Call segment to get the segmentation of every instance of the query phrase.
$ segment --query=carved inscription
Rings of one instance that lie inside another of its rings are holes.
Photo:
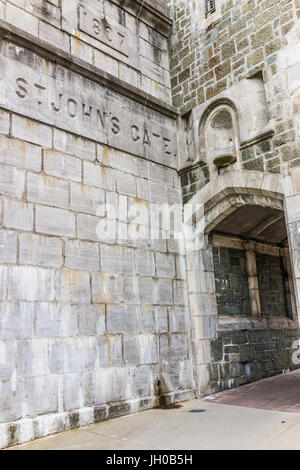
[[[109,23],[106,17],[100,15],[98,16],[81,7],[79,9],[79,29],[84,32],[116,50],[127,56],[129,55],[128,48],[128,44],[127,31],[123,26],[111,23]]]
[[[177,148],[175,120],[127,97],[122,95],[71,70],[43,59],[39,56],[25,49],[10,44],[2,49],[3,53],[0,57],[1,66],[0,83],[0,108],[7,109],[27,117],[72,133],[138,156],[173,167],[177,167]]]

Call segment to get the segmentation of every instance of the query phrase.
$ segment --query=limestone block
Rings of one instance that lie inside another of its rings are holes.
[[[44,376],[49,374],[48,360],[48,338],[37,339],[39,338],[35,338],[30,340],[21,340],[17,342],[17,375],[25,377],[33,377]]]
[[[101,336],[97,338],[98,359],[100,367],[110,367],[121,366],[123,362],[122,351],[122,339],[121,335],[107,335],[105,336]]]
[[[137,197],[144,200],[150,200],[150,185],[149,181],[143,178],[139,178],[137,181]]]
[[[92,293],[93,303],[119,303],[124,301],[123,282],[123,277],[117,274],[111,274],[100,272],[98,273],[92,273]]]
[[[174,187],[173,186],[173,182],[174,174],[176,174],[175,170],[170,168],[168,168],[153,162],[149,162],[149,172],[147,176],[148,178],[157,183],[159,183],[170,188]]]
[[[300,192],[300,169],[298,166],[296,169],[295,167],[293,171],[292,172],[292,178],[294,190],[295,194],[299,194]]]
[[[100,249],[101,269],[103,272],[110,273],[119,273],[123,274],[132,273],[134,270],[134,249],[130,248],[118,246],[114,246],[106,245],[102,244]]]
[[[49,374],[38,377],[27,377],[24,381],[24,391],[26,394],[27,400],[26,400],[28,416],[35,416],[43,414],[58,412],[58,375]]]
[[[19,8],[11,3],[7,2],[5,14],[5,20],[10,23],[17,27],[26,31],[27,32],[36,36],[38,35],[38,19],[34,16],[30,14]]]
[[[198,293],[198,294],[189,294],[190,302],[190,306],[191,312],[193,316],[202,316],[217,315],[217,307],[216,298],[215,294]]]
[[[188,305],[188,289],[187,284],[185,281],[179,280],[174,280],[173,282],[174,302],[175,305]]]
[[[175,257],[172,255],[168,255],[161,253],[156,253],[155,257],[156,263],[156,273],[158,277],[168,277],[172,278],[175,277]]]
[[[13,341],[0,341],[0,358],[1,356],[0,365],[0,380],[10,380],[15,372],[16,366],[16,341],[12,340]],[[4,326],[4,337],[6,328]],[[0,313],[2,308],[0,307]],[[2,328],[2,324],[0,330],[0,332]],[[1,332],[0,336],[2,336]]]
[[[82,408],[84,406],[83,399],[81,391],[81,376],[82,376],[81,372],[75,372],[63,374],[63,410],[69,411]]]
[[[136,273],[143,276],[154,276],[155,274],[155,266],[154,253],[150,251],[141,249],[137,249],[136,251],[135,249],[135,263]]]
[[[33,13],[36,17],[54,25],[59,28],[61,24],[61,14],[59,6],[60,6],[58,0],[53,0],[47,1],[46,6],[44,0],[35,0],[33,5],[31,0],[24,0],[24,6],[26,11]]]
[[[25,181],[25,177],[24,172],[18,170],[12,167],[6,166],[0,166],[0,193],[6,196],[18,198],[22,198],[24,193]]]
[[[153,237],[151,240],[151,249],[155,251],[163,252],[167,252],[167,243],[165,235],[161,231],[157,234],[159,235],[156,237],[156,233],[155,231]],[[151,228],[151,233],[152,235],[152,230],[153,226]]]
[[[76,335],[78,331],[78,314],[76,308],[72,308],[70,305],[45,303],[41,302],[36,309],[35,332],[35,337],[67,337]]]
[[[95,143],[88,140],[82,137],[77,136],[61,130],[54,129],[54,148],[64,153],[72,155],[87,160],[94,161],[96,158],[96,147]]]
[[[105,193],[103,190],[99,189],[89,186],[84,186],[77,184],[71,183],[70,200],[70,208],[76,211],[81,212],[89,213],[94,215],[103,216],[105,215]]]
[[[9,165],[15,166],[19,168],[35,171],[40,171],[42,162],[41,149],[40,147],[29,143],[14,139],[4,136],[0,136],[0,162]]]
[[[119,79],[123,80],[138,88],[140,88],[140,74],[134,69],[130,67],[128,67],[125,63],[119,62],[119,66],[118,75]]]
[[[40,39],[48,42],[55,46],[68,52],[70,52],[70,45],[69,36],[58,29],[43,21],[42,20],[39,24],[39,37]]]
[[[288,224],[290,239],[290,243],[292,251],[293,250],[299,249],[300,251],[300,220],[293,223]]]
[[[90,371],[95,369],[97,358],[97,338],[89,336],[85,337],[77,337],[69,338],[49,339],[49,368],[51,373],[61,373]]]
[[[190,272],[188,273],[189,285],[189,290],[192,294],[193,293],[199,292],[205,294],[210,294],[215,292],[215,284],[214,273],[201,271],[193,271],[195,272]]]
[[[88,336],[97,336],[105,334],[105,305],[92,305],[87,307],[83,306],[73,307],[76,308],[78,313],[78,327],[79,335]]]
[[[8,268],[5,266],[0,266],[0,300],[5,300],[6,298],[7,290],[8,274]]]
[[[168,311],[167,307],[161,307],[157,306],[156,308],[155,306],[155,315],[156,331],[159,333],[167,333],[169,328],[168,321]]]
[[[161,184],[154,182],[150,181],[150,201],[154,203],[162,204],[168,202],[167,191],[166,187]]]
[[[138,333],[140,328],[139,322],[140,314],[140,310],[138,306],[124,305],[107,305],[107,329],[108,333],[124,333],[122,334],[131,333]]]
[[[214,339],[216,336],[216,317],[214,316],[207,316],[209,317],[204,317],[203,319],[204,335],[205,339]]]
[[[58,209],[44,206],[36,206],[36,231],[42,233],[53,235],[65,236],[74,237],[75,233],[75,215],[68,211],[62,209]]]
[[[89,304],[91,296],[90,291],[90,276],[88,272],[82,271],[77,271],[65,269],[56,273],[56,296],[58,301],[82,304]]]
[[[140,319],[141,323],[141,331],[144,333],[152,333],[157,331],[156,324],[155,309],[152,305],[148,305],[144,304],[141,308],[141,315]]]
[[[81,159],[55,151],[51,150],[44,150],[44,171],[46,174],[70,180],[77,182],[81,182]]]
[[[73,240],[65,242],[65,265],[67,268],[83,270],[91,271],[95,271],[99,270],[99,249],[98,244],[79,241],[77,240]]]
[[[106,214],[107,218],[115,220],[116,219],[118,219],[119,215],[119,197],[116,193],[108,191],[106,193]],[[126,216],[127,214],[127,203],[126,205]],[[123,196],[120,197],[123,198]]]
[[[212,360],[211,357],[211,352],[210,341],[206,340],[203,340],[195,342],[194,346],[195,350],[195,361],[197,365],[202,364],[210,364]]]
[[[2,110],[0,110],[0,133],[3,134],[8,134],[9,132],[10,121],[10,117],[9,112]]]
[[[9,228],[13,228],[21,230],[33,230],[33,217],[34,219],[33,206],[27,203],[10,200],[4,200],[4,225]]]
[[[52,130],[50,126],[28,119],[18,115],[13,114],[12,119],[12,136],[28,142],[46,147],[52,147]]]
[[[155,304],[165,305],[169,305],[173,303],[173,297],[172,280],[166,279],[158,279],[156,282]]]
[[[55,296],[55,289],[54,282],[55,274],[54,270],[25,266],[15,266],[10,269],[8,288],[8,296],[9,300],[16,301],[53,301]]]
[[[82,214],[77,214],[77,234],[78,238],[86,240],[95,241],[97,242],[102,241],[105,243],[115,243],[116,232],[115,230],[113,234],[109,233],[109,235],[103,239],[101,237],[103,232],[102,231],[103,223],[105,223],[105,220],[95,216]],[[100,232],[98,229],[100,226]]]
[[[22,414],[22,397],[21,388],[18,382],[16,386],[12,380],[6,380],[4,381],[0,380],[0,423],[5,423],[16,420],[21,418]]]
[[[101,166],[98,164],[93,164],[89,162],[84,162],[84,183],[88,185],[103,189],[106,189],[110,191],[115,191],[115,184],[116,176],[115,171],[109,168]]]
[[[173,333],[174,332],[183,332],[187,331],[188,325],[188,311],[187,307],[173,306],[175,307],[170,307],[168,308],[169,320],[169,331]]]
[[[207,389],[210,379],[208,367],[205,363],[205,365],[198,365],[195,369],[196,379],[196,383],[200,394],[205,393],[206,393]]]
[[[31,202],[39,203],[61,208],[68,208],[69,204],[69,184],[66,182],[51,176],[43,175],[39,175],[32,173],[27,173],[27,200]]]
[[[120,194],[124,194],[128,196],[136,196],[136,178],[132,175],[120,172],[117,172],[116,178],[116,182],[117,192]]]
[[[16,263],[17,251],[17,233],[12,231],[0,230],[0,263],[14,264]]]
[[[62,242],[59,238],[42,236],[30,233],[21,233],[19,237],[20,248],[20,264],[30,264],[48,267],[61,267],[63,262],[62,253]]]
[[[177,359],[181,359],[182,360],[187,357],[187,351],[188,353],[187,344],[187,340],[186,335],[182,334],[173,334],[169,336],[165,335],[160,336],[160,345],[161,357],[163,361],[173,361]]]
[[[300,194],[297,194],[297,195],[286,198],[286,216],[289,223],[295,222],[300,220]]]
[[[123,340],[124,348],[124,360],[126,364],[130,365],[147,364],[156,363],[158,358],[158,350],[156,336],[154,335],[148,335],[143,334],[134,336],[125,335]]]
[[[162,361],[162,375],[168,385],[168,388],[172,390],[185,390],[194,388],[193,370],[192,361],[189,359],[184,358],[182,359],[177,359],[174,361]],[[190,389],[190,397],[194,397],[194,391]],[[180,374],[178,374],[178,366],[180,370]]]
[[[108,73],[115,76],[118,76],[118,65],[119,65],[118,61],[114,59],[108,55],[96,49],[95,48],[93,52],[94,54],[94,65],[99,68],[106,71]]]
[[[151,277],[139,277],[138,281],[139,289],[139,299],[141,304],[146,304],[150,305],[154,303],[156,304],[154,294],[155,296],[155,282],[153,278]]]
[[[149,204],[143,200],[134,197],[128,197],[128,220],[134,225],[142,225],[146,227],[150,226],[150,212],[151,208]],[[130,234],[130,229],[129,232]]]
[[[142,56],[151,60],[151,62],[159,64],[163,68],[167,69],[169,68],[168,61],[168,56],[166,52],[159,49],[157,52],[157,48],[154,48],[152,44],[149,42],[141,38],[139,38],[139,51]]]
[[[187,279],[186,262],[186,261],[184,256],[176,256],[175,260],[176,262],[176,278],[179,279],[185,280]]]
[[[7,303],[9,302],[0,304],[1,315],[0,322],[0,338],[6,340],[13,339],[30,338],[33,336],[34,320],[34,304],[21,302],[19,303]]]
[[[129,368],[121,367],[113,367],[107,368],[103,367],[96,370],[94,374],[95,381],[94,384],[94,402],[99,403],[107,403],[115,401],[119,401],[124,400],[131,395],[130,386],[130,373]]]
[[[139,293],[138,278],[135,276],[123,276],[123,285],[124,299],[125,303],[130,304],[136,304],[134,305],[140,304]]]

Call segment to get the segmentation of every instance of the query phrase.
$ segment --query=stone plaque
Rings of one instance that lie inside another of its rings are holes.
[[[121,25],[114,23],[110,21],[103,15],[91,12],[83,7],[79,7],[79,29],[84,32],[105,44],[120,52],[126,56],[130,55],[129,54],[128,49],[128,41],[127,32],[125,28]]]
[[[0,67],[0,106],[25,116],[36,120],[136,155],[173,167],[177,167],[175,120],[121,95],[77,73],[52,62],[48,61],[29,50],[4,41],[1,48]]]

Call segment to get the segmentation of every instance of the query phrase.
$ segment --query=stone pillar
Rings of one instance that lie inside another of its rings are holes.
[[[296,308],[298,319],[300,319],[300,168],[296,168],[291,171],[290,185],[285,189],[285,213],[286,217],[290,250],[290,258],[292,267],[293,287],[294,287]]]
[[[200,397],[210,392],[210,383],[211,379],[210,375],[211,361],[211,340],[216,339],[217,308],[215,292],[214,270],[213,265],[212,247],[206,236],[203,248],[196,251],[188,250],[186,255],[188,276],[189,303],[190,309],[192,341],[194,361],[194,371],[196,386],[196,396]]]
[[[261,310],[259,290],[257,269],[255,249],[255,241],[245,241],[245,250],[247,263],[248,279],[251,308],[252,315],[257,315],[262,313]]]
[[[293,319],[296,317],[297,313],[295,298],[295,294],[293,282],[293,275],[290,257],[290,253],[288,247],[284,247],[286,248],[281,248],[280,252],[282,263],[284,274],[284,288],[286,305],[287,311],[289,318]]]

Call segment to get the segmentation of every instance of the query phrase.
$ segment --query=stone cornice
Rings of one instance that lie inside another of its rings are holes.
[[[5,39],[14,43],[19,46],[27,48],[32,51],[48,60],[58,64],[71,70],[120,94],[129,98],[154,110],[174,119],[178,118],[178,110],[174,107],[150,95],[104,71],[80,59],[69,53],[57,48],[49,43],[38,38],[4,21],[0,20],[0,38]]]

